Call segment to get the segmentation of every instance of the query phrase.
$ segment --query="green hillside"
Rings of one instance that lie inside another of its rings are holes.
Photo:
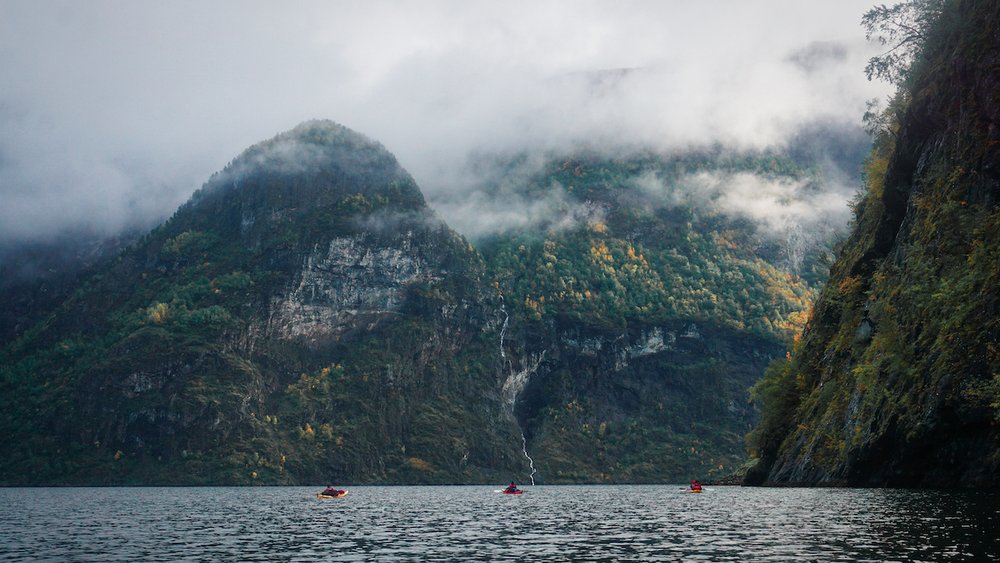
[[[818,172],[773,154],[704,152],[672,156],[647,154],[618,160],[593,155],[547,159],[546,165],[501,197],[550,198],[560,202],[552,220],[488,238],[479,244],[511,314],[508,369],[522,391],[514,408],[539,471],[548,482],[605,481],[679,481],[690,475],[721,475],[743,462],[743,437],[755,419],[745,391],[803,322],[812,294],[809,282],[791,271],[784,242],[765,232],[752,221],[715,210],[708,201],[684,199],[687,180],[706,169],[724,176],[743,173],[776,180],[818,181]],[[810,247],[800,269],[814,279],[821,278],[823,244]],[[657,189],[642,188],[655,178]]]
[[[778,341],[790,338],[802,325],[810,297],[808,280],[819,281],[825,276],[820,259],[824,245],[812,247],[800,275],[792,272],[778,239],[764,235],[751,221],[727,215],[697,201],[671,200],[687,188],[679,184],[687,177],[705,169],[728,173],[752,173],[771,178],[805,177],[809,171],[772,155],[725,156],[695,154],[683,157],[650,157],[612,160],[595,156],[554,160],[524,187],[528,193],[563,191],[568,206],[581,205],[585,211],[572,226],[544,225],[488,240],[480,244],[501,286],[527,319],[567,318],[612,328],[624,327],[630,322],[654,323],[680,319],[708,321]],[[665,185],[662,193],[641,190],[639,182],[650,177]]]

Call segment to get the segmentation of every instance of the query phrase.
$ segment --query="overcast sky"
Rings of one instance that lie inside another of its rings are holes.
[[[866,99],[886,95],[887,86],[866,81],[861,69],[875,48],[865,42],[859,22],[870,0],[596,1],[229,2],[0,0],[0,242],[36,239],[73,227],[113,232],[130,223],[168,215],[213,173],[250,145],[311,118],[330,118],[382,142],[413,175],[432,203],[461,190],[463,164],[468,153],[522,148],[561,148],[580,143],[647,145],[666,150],[716,142],[742,147],[778,146],[801,125],[824,120],[859,123]]]

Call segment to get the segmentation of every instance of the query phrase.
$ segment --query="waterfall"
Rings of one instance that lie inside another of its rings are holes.
[[[502,294],[500,297],[501,301],[501,312],[504,312],[505,318],[501,329],[500,336],[499,351],[502,359],[506,359],[504,348],[504,341],[505,333],[507,329],[509,320],[509,315],[506,310]]]
[[[526,447],[526,439],[523,432],[521,432],[522,442],[522,449],[524,456],[528,459],[531,472],[529,476],[532,486],[536,485],[533,477],[536,472],[533,464],[533,460],[528,453]]]
[[[510,317],[505,307],[503,296],[501,293],[501,311],[505,316],[500,333],[499,352],[508,373],[502,386],[502,393],[504,402],[508,410],[508,414],[514,422],[518,424],[517,418],[514,414],[514,409],[517,397],[524,389],[530,377],[538,368],[545,356],[547,350],[543,350],[540,354],[532,354],[521,362],[520,369],[516,370],[511,360],[506,357],[504,346],[504,340]],[[522,445],[522,451],[529,464],[531,471],[529,478],[533,487],[534,483],[534,476],[536,471],[532,457],[528,453],[527,449],[526,438],[523,431],[521,431]]]
[[[529,378],[537,369],[543,360],[545,355],[545,350],[542,353],[529,359],[527,363],[523,365],[521,370],[515,371],[509,361],[510,373],[503,385],[503,394],[505,403],[508,407],[508,412],[515,424],[519,424],[514,413],[514,409],[517,397],[526,385]],[[525,457],[529,462],[529,466],[531,470],[529,477],[533,486],[534,484],[534,475],[536,471],[532,457],[528,454],[527,449],[526,438],[522,429],[521,433],[522,443],[522,451]]]

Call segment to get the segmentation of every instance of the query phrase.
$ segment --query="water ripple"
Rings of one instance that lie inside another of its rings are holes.
[[[491,487],[353,487],[347,498],[319,501],[312,496],[319,487],[251,488],[70,488],[0,489],[0,559],[15,561],[136,561],[219,560],[264,561],[512,560],[593,561],[684,560],[827,561],[887,560],[1000,560],[1000,493],[865,489],[754,489],[715,487],[700,495],[684,494],[681,486],[537,486],[520,497],[496,494]]]

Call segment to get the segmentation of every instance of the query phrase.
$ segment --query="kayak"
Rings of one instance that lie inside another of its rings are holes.
[[[347,495],[349,491],[345,490],[341,493],[336,495],[329,495],[321,493],[316,493],[316,499],[326,499],[341,498]]]
[[[505,491],[507,490],[501,492],[504,494],[509,495],[519,495],[523,494],[523,491],[519,490],[515,491]]]
[[[702,493],[703,491],[703,489],[689,489],[685,492],[692,493]]]

